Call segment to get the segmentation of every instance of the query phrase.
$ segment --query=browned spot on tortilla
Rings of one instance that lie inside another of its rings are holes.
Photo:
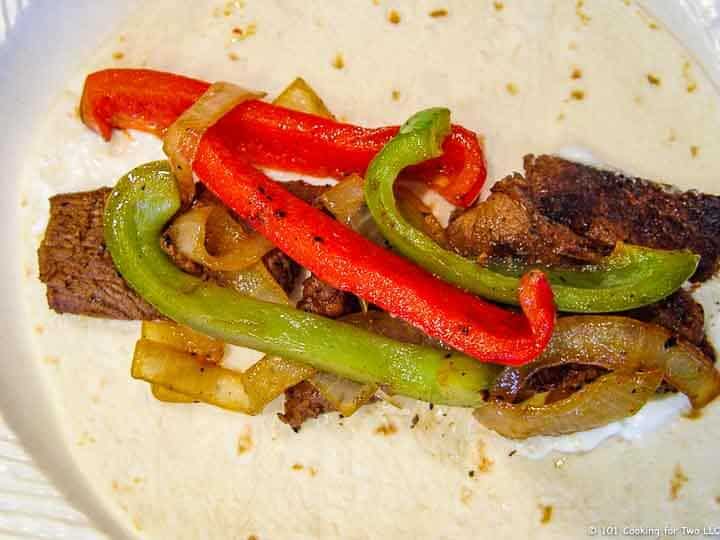
[[[238,26],[237,26],[232,29],[232,41],[239,41],[244,40],[256,34],[257,32],[257,25],[254,23],[250,23],[243,28]]]
[[[391,24],[395,24],[396,25],[400,23],[401,19],[400,15],[396,10],[392,9],[388,12],[388,20]]]
[[[122,60],[124,57],[124,53],[119,51],[117,51],[112,54],[112,58],[115,60]]]
[[[654,74],[650,73],[649,72],[646,76],[648,83],[654,86],[659,86],[661,85],[661,81],[660,77]]]
[[[540,504],[539,507],[541,513],[540,522],[543,525],[548,523],[552,520],[553,512],[553,505],[546,505]]]
[[[583,10],[585,4],[584,0],[577,0],[576,5],[576,14],[580,21],[583,25],[587,25],[591,21],[591,17]]]
[[[693,144],[690,148],[690,152],[692,157],[695,158],[699,155],[700,148],[698,146],[694,145]]]
[[[486,453],[486,443],[482,440],[478,440],[477,447],[478,460],[477,471],[481,473],[488,473],[492,468],[494,464],[494,460],[489,457]]]
[[[139,517],[135,516],[132,520],[134,526],[137,531],[142,531],[143,529],[142,523]]]
[[[715,502],[719,505],[720,505],[720,496],[716,496],[715,498]]]
[[[56,356],[48,355],[50,356],[45,356],[43,359],[44,363],[50,365],[58,365],[60,361],[60,359]]]
[[[558,122],[562,122],[566,117],[565,113],[559,113],[556,118],[557,123]]]
[[[240,58],[238,54],[234,52],[230,52],[229,54],[228,52],[228,58],[232,61],[236,61]]]
[[[397,427],[391,421],[387,421],[379,426],[375,429],[375,433],[386,436],[392,435],[397,432]]]
[[[483,456],[480,461],[478,465],[478,471],[484,473],[490,472],[491,469],[494,464],[493,460],[485,456]]]
[[[34,332],[39,335],[43,334],[45,329],[43,325],[39,324],[36,324],[34,327]]]
[[[112,480],[112,489],[117,492],[120,493],[130,493],[134,491],[134,487],[132,485],[126,484],[121,483],[116,480]]]
[[[440,18],[447,17],[448,15],[448,10],[443,8],[439,8],[441,9],[435,9],[433,10],[429,13],[430,17],[435,18]]]
[[[400,92],[397,90],[392,90],[391,96],[393,100],[394,101],[398,101],[400,98]]]
[[[675,467],[670,483],[670,500],[677,500],[679,497],[680,491],[684,485],[688,482],[688,478],[685,474],[681,466],[678,463]]]
[[[256,535],[252,534],[248,536],[247,540],[259,540],[259,537]]]
[[[236,451],[239,456],[251,450],[254,445],[250,426],[247,426],[244,432],[239,435],[238,440]]]
[[[582,78],[583,74],[581,69],[579,68],[573,68],[572,72],[571,73],[571,78],[575,80],[580,79]]]
[[[471,501],[473,497],[473,493],[471,489],[465,486],[463,486],[460,491],[460,500],[464,505],[469,506]]]
[[[578,101],[582,101],[585,97],[585,93],[584,91],[579,89],[576,89],[572,91],[570,95],[571,99]]]
[[[310,466],[306,468],[305,466],[299,463],[294,463],[291,467],[292,470],[297,471],[303,471],[303,470],[307,471],[308,475],[312,477],[314,477],[317,475],[318,471],[316,467]]]
[[[95,443],[96,439],[91,435],[88,432],[84,431],[81,435],[77,441],[77,446],[81,447],[84,446]]]
[[[506,91],[511,95],[517,95],[518,91],[518,87],[513,83],[511,82],[506,84]]]
[[[345,62],[342,54],[341,53],[337,53],[332,62],[332,66],[336,69],[343,69],[345,66]]]
[[[692,66],[691,62],[687,59],[683,64],[682,75],[686,85],[686,90],[688,93],[692,93],[696,91],[698,86],[696,81],[691,72]]]
[[[28,202],[26,197],[24,196],[22,196],[20,202],[20,206],[23,207],[23,208],[28,206]]]
[[[493,1],[493,6],[496,11],[501,11],[504,9],[504,5],[503,3],[499,1],[495,1],[494,3]]]

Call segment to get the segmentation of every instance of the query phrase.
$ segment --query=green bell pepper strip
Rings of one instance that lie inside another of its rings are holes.
[[[432,108],[420,112],[410,118],[395,137],[388,142],[371,163],[366,173],[365,192],[366,203],[381,233],[398,252],[447,282],[483,297],[506,304],[517,304],[518,272],[509,267],[491,269],[443,248],[428,236],[411,225],[398,210],[393,189],[394,182],[401,170],[408,166],[439,156],[442,152],[441,145],[450,128],[450,111],[444,108]],[[700,258],[688,251],[669,251],[619,244],[614,252],[601,265],[577,270],[543,269],[549,277],[558,310],[567,312],[596,313],[624,311],[656,302],[678,289],[694,273]]]
[[[347,324],[300,311],[287,306],[260,301],[185,273],[176,267],[159,246],[163,229],[180,208],[179,192],[167,162],[153,162],[138,167],[119,180],[108,200],[104,216],[105,242],[117,269],[130,286],[161,313],[173,320],[228,343],[261,350],[363,383],[387,385],[393,392],[433,403],[470,407],[481,405],[483,391],[491,386],[500,370],[499,366],[481,363],[460,353],[398,342]]]

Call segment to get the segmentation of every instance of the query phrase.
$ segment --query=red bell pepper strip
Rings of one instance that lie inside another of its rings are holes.
[[[233,127],[225,130],[225,146],[243,155],[255,165],[317,176],[330,176],[339,178],[351,173],[364,174],[371,160],[396,133],[400,127],[363,128],[276,106],[255,99],[241,104],[227,115],[225,122]],[[143,69],[110,69],[90,74],[86,79],[80,110],[83,122],[109,140],[113,128],[135,129],[160,135],[208,89],[209,83],[173,74]],[[443,155],[410,169],[412,176],[426,182],[452,203],[464,207],[471,205],[477,197],[486,178],[484,154],[475,133],[460,126],[453,126],[443,145]]]
[[[539,355],[547,344],[553,331],[555,312],[552,292],[544,273],[537,271],[526,274],[520,284],[519,299],[524,315],[502,309],[441,281],[414,264],[380,247],[294,196],[253,166],[227,144],[229,133],[235,129],[234,119],[226,116],[206,132],[196,151],[193,169],[201,181],[225,203],[280,249],[323,280],[342,290],[351,292],[422,329],[429,335],[481,361],[513,365],[527,363]]]

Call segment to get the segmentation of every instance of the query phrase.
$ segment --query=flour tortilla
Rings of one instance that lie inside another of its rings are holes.
[[[720,404],[711,404],[697,421],[676,417],[634,441],[612,439],[586,454],[550,454],[538,460],[511,453],[519,447],[476,424],[469,410],[434,407],[407,400],[400,409],[384,402],[368,406],[347,420],[332,414],[307,423],[297,435],[276,419],[279,400],[258,417],[247,417],[203,405],[165,405],[152,399],[147,384],[130,379],[129,366],[139,324],[56,315],[48,311],[34,256],[47,220],[48,195],[109,185],[135,165],[162,157],[159,140],[140,133],[116,133],[108,145],[81,124],[75,112],[85,74],[100,67],[147,66],[211,80],[228,80],[276,94],[298,74],[309,80],[339,118],[369,126],[399,123],[420,108],[436,105],[450,106],[455,121],[484,134],[492,179],[520,169],[523,154],[553,152],[565,146],[584,146],[603,162],[637,175],[716,193],[720,156],[718,95],[688,53],[633,3],[616,0],[556,1],[411,1],[393,4],[360,0],[343,2],[270,0],[178,2],[163,0],[145,6],[137,18],[124,25],[69,83],[27,157],[24,260],[29,276],[25,285],[37,333],[37,357],[56,400],[72,453],[101,500],[144,538],[205,539],[404,538],[579,538],[593,527],[715,527],[720,509],[720,469],[715,465],[720,429]],[[713,341],[720,344],[717,312],[718,284],[713,282],[700,289]],[[233,350],[233,365],[243,367],[259,357],[255,352]],[[388,20],[391,7],[400,15],[398,25]],[[443,8],[447,16],[431,17],[429,12]]]

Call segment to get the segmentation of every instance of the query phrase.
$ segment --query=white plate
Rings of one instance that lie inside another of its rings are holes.
[[[56,419],[53,406],[30,357],[32,344],[20,286],[21,268],[18,261],[0,267],[0,312],[2,316],[4,361],[0,386],[0,413],[12,430],[0,420],[0,538],[102,538],[101,530],[112,538],[131,538],[131,534],[91,497],[85,480],[70,457]],[[84,0],[0,0],[0,72],[2,76],[0,95],[0,113],[4,126],[0,136],[0,162],[3,166],[5,188],[0,199],[0,215],[5,216],[1,232],[2,244],[12,253],[19,234],[17,178],[22,164],[23,151],[32,139],[33,129],[68,76],[101,43],[104,36],[137,5],[138,1]],[[720,0],[647,0],[642,2],[678,36],[700,61],[716,85],[720,87]],[[40,473],[28,458],[29,454],[44,473]],[[97,528],[89,525],[84,515],[88,515]],[[47,481],[46,476],[57,486],[57,490]],[[15,432],[25,449],[18,445]]]

